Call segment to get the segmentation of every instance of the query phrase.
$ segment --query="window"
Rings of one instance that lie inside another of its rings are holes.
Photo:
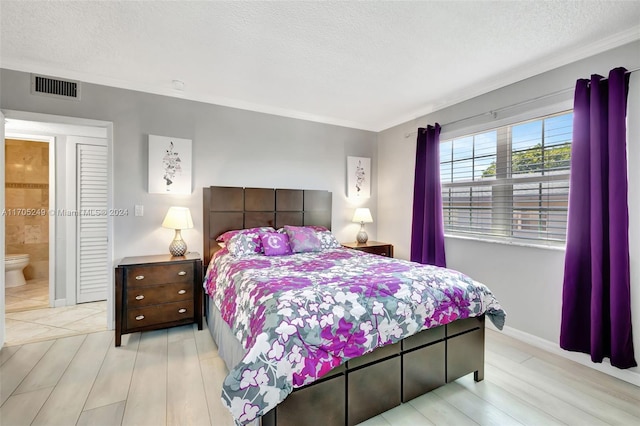
[[[572,112],[564,112],[475,134],[442,141],[440,145],[440,167],[445,231],[450,234],[471,234],[501,238],[534,240],[552,242],[564,242],[566,236],[570,159],[572,136]]]

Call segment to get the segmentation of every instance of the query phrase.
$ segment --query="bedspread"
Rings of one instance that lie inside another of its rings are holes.
[[[225,248],[215,254],[208,268],[204,285],[226,322],[246,350],[245,358],[231,371],[224,381],[222,399],[239,424],[247,423],[271,410],[295,388],[308,384],[350,359],[363,355],[380,346],[393,343],[424,329],[445,324],[455,320],[485,314],[501,330],[506,315],[487,287],[456,271],[339,248],[319,252],[280,256],[253,255],[239,258],[231,256]]]

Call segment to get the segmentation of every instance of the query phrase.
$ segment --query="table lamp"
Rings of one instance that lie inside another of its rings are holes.
[[[368,239],[368,236],[364,228],[364,223],[372,223],[373,221],[369,208],[356,208],[352,221],[355,222],[360,222],[361,226],[360,230],[357,235],[357,243],[366,243]]]
[[[168,211],[161,226],[165,228],[175,229],[175,236],[169,247],[170,253],[174,256],[184,256],[188,246],[181,236],[181,230],[193,228],[193,223],[189,208],[183,207],[178,207],[172,206]]]

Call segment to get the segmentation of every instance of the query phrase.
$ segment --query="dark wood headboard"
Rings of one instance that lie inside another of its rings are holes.
[[[304,225],[318,225],[331,229],[332,192],[322,190],[275,189],[210,186],[203,188],[203,221],[204,227],[203,236],[205,262],[208,263],[211,257],[219,248],[215,238],[228,230],[249,228],[261,226],[271,226],[277,229],[287,225],[299,226]]]

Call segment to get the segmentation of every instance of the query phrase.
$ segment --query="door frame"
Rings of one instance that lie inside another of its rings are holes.
[[[5,268],[4,264],[5,250],[5,232],[0,232],[0,258],[3,260],[0,263],[0,348],[4,346],[5,338]],[[5,141],[4,143],[5,118],[4,114],[0,109],[0,164],[4,165],[5,159]],[[3,167],[0,171],[0,212],[3,212],[5,208],[5,168]],[[0,213],[0,229],[5,230],[5,215]]]
[[[5,116],[2,120],[2,131],[5,126],[5,121],[10,119],[27,121],[35,124],[39,123],[86,127],[101,128],[106,131],[108,166],[108,208],[113,208],[113,123],[109,121],[98,120],[56,115],[6,109],[0,111]],[[114,326],[114,281],[109,279],[107,297],[107,329],[112,330]],[[110,263],[109,268],[113,269],[114,262],[113,237],[114,233],[112,217],[108,217],[108,258]],[[0,343],[4,344],[5,328],[5,306],[3,302],[0,306]],[[0,288],[2,295],[0,300],[4,302],[4,262],[0,268],[2,274],[2,284]],[[4,172],[0,179],[2,186],[2,200],[0,200],[0,208],[4,208]],[[4,152],[5,148],[4,137],[0,141],[1,158],[4,162]],[[4,253],[4,232],[0,240],[1,247],[0,254]],[[64,297],[72,297],[73,304],[75,304],[75,292]],[[0,224],[4,226],[4,218],[0,218]],[[67,244],[72,243],[75,247],[75,241],[71,242],[67,241]],[[65,267],[67,265],[59,265]]]

